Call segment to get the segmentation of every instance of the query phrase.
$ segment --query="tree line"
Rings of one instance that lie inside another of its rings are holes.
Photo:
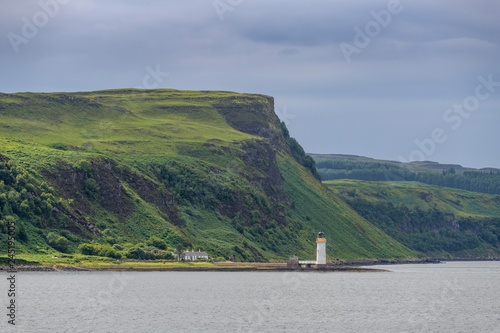
[[[500,171],[465,171],[462,173],[457,173],[454,168],[447,169],[440,172],[414,172],[406,168],[386,163],[372,162],[364,162],[341,160],[335,161],[320,161],[315,163],[322,180],[349,179],[353,179],[371,181],[416,181],[427,184],[442,186],[490,194],[500,194]]]

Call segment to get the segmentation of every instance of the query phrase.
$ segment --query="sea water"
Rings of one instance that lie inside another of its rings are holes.
[[[16,276],[17,298],[16,326],[7,324],[7,281],[2,277],[0,302],[5,313],[0,324],[0,332],[244,332],[454,332],[500,332],[500,262],[447,262],[449,263],[376,266],[392,272],[18,272]]]

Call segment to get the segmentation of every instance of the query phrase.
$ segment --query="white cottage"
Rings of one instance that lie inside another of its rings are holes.
[[[190,251],[187,251],[182,253],[181,256],[181,260],[189,261],[204,260],[209,260],[208,254],[205,252],[200,250],[196,251],[192,251],[194,250]]]

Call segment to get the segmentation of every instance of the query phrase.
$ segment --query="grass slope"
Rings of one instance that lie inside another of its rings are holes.
[[[14,223],[18,258],[35,261],[51,260],[53,255],[70,264],[90,257],[170,260],[173,249],[202,248],[212,256],[247,261],[283,260],[294,254],[312,260],[315,254],[315,236],[318,230],[324,230],[329,238],[328,255],[338,259],[410,257],[415,254],[373,226],[314,178],[310,171],[314,166],[274,113],[273,99],[268,96],[227,92],[125,89],[82,93],[39,93],[0,94],[0,242],[6,243],[8,225]]]
[[[299,167],[295,161],[282,157],[280,162],[286,186],[286,190],[290,197],[293,204],[292,219],[303,220],[308,222],[311,234],[316,230],[322,230],[329,236],[327,245],[328,253],[335,258],[357,259],[369,257],[386,258],[397,258],[417,256],[415,252],[408,249],[365,220],[336,195],[320,184],[309,174]],[[303,239],[311,238],[304,232]]]

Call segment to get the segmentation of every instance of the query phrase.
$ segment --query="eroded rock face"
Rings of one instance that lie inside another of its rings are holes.
[[[111,213],[125,218],[132,213],[135,208],[132,191],[143,200],[154,205],[168,216],[171,223],[180,224],[173,196],[165,187],[149,179],[127,167],[121,166],[108,159],[94,159],[79,166],[72,166],[61,162],[55,170],[43,172],[64,199],[73,199],[72,210],[62,212],[94,234],[98,235],[98,230],[92,217],[95,213],[95,205],[97,204],[105,210]]]
[[[267,141],[263,140],[259,141],[248,141],[241,144],[245,154],[240,157],[247,165],[261,171],[261,175],[257,175],[248,180],[262,189],[271,203],[272,207],[271,212],[269,217],[280,224],[286,224],[285,213],[285,207],[289,207],[288,200],[283,188],[283,179],[277,164],[276,151]]]
[[[277,127],[279,123],[279,119],[274,112],[274,100],[271,96],[257,95],[251,95],[243,97],[238,96],[223,98],[213,105],[217,110],[225,119],[228,124],[239,131],[250,134],[268,138],[279,135],[279,131]]]

